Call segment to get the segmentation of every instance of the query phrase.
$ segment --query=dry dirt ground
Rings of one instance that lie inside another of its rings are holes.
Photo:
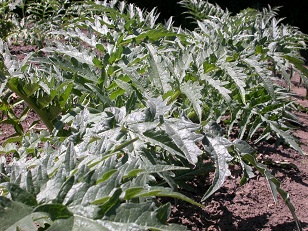
[[[280,231],[291,231],[296,230],[296,226],[288,209],[280,197],[278,203],[274,204],[269,188],[265,179],[258,175],[243,186],[239,186],[240,176],[240,170],[235,167],[232,171],[232,176],[227,179],[223,187],[206,201],[204,202],[205,208],[199,208],[183,202],[179,202],[173,207],[170,222],[179,223],[185,225],[191,230],[227,231],[238,230],[252,231],[257,230],[267,231],[271,230]],[[290,194],[291,200],[295,207],[297,215],[304,230],[308,231],[308,156],[299,154],[292,149],[281,146],[275,147],[274,144],[262,143],[255,146],[259,154],[259,159],[269,162],[287,162],[292,164],[293,168],[283,168],[275,164],[269,165],[272,172],[282,183],[282,188]],[[304,153],[308,153],[308,114],[304,112],[295,112],[303,126],[293,133],[299,140]],[[200,201],[204,193],[211,183],[208,177],[194,180],[191,185],[195,189],[194,193],[188,192],[182,192],[198,201]],[[299,80],[299,76],[293,77],[293,90],[296,101],[304,107],[308,109],[308,100],[304,99],[306,92],[304,88],[298,86]],[[8,125],[0,125],[0,145],[6,138],[14,132],[13,128]],[[31,111],[26,120],[22,123],[25,130],[37,119],[36,115]],[[35,49],[29,45],[28,47],[16,48],[12,51],[20,58],[24,57],[23,53]],[[20,114],[23,108],[17,108],[16,113]],[[38,128],[42,128],[42,124],[38,124]]]
[[[243,186],[239,184],[241,178],[239,169],[233,169],[232,176],[227,179],[223,187],[204,203],[205,208],[196,208],[186,203],[181,202],[173,208],[172,218],[169,221],[186,225],[190,230],[227,231],[237,230],[246,231],[253,231],[257,230],[268,231],[272,230],[277,231],[290,231],[297,230],[291,214],[280,197],[277,204],[274,203],[268,184],[262,176],[258,175]],[[273,175],[279,179],[282,184],[282,188],[288,192],[304,231],[308,231],[308,125],[308,114],[300,111],[295,113],[303,126],[293,132],[294,136],[298,138],[302,149],[306,155],[301,155],[292,149],[281,146],[275,147],[274,144],[262,143],[253,146],[258,150],[260,161],[273,162],[270,166]],[[299,104],[308,109],[308,101],[305,97],[306,93],[306,89],[299,86],[299,76],[295,75],[292,82],[293,86],[292,89],[295,99]],[[193,185],[195,186],[195,193],[186,193],[199,202],[209,184],[208,179],[196,179]],[[290,169],[274,164],[277,162],[286,162],[295,165],[289,165]]]

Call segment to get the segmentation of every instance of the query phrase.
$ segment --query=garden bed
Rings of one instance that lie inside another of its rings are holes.
[[[287,231],[296,230],[296,226],[290,212],[281,199],[279,199],[279,203],[275,205],[267,182],[262,176],[258,175],[243,186],[239,185],[241,177],[241,170],[237,167],[231,168],[232,176],[227,179],[223,187],[212,196],[204,202],[205,208],[201,208],[182,201],[177,201],[173,207],[170,222],[183,224],[191,230],[206,230],[213,231],[220,230],[224,231],[231,230],[238,230]],[[251,144],[259,152],[259,161],[266,163],[271,169],[273,173],[282,183],[282,187],[290,194],[291,200],[295,207],[297,215],[303,227],[303,230],[308,230],[308,218],[307,214],[308,208],[308,156],[301,155],[292,149],[281,145],[277,147],[273,144],[262,142],[255,145]],[[295,112],[303,126],[293,132],[294,136],[298,138],[304,153],[308,154],[308,114],[304,112]],[[211,183],[209,178],[199,178],[192,181],[190,185],[194,190],[194,192],[183,191],[182,193],[192,198],[196,201],[200,201],[204,193]],[[299,86],[299,75],[294,76],[292,89],[296,101],[305,108],[308,108],[308,100],[304,98],[306,93],[306,88]],[[1,133],[0,138],[0,144],[12,134],[15,132],[13,126],[1,124],[0,129]],[[12,51],[21,59],[26,55],[22,55],[36,48],[30,46],[24,47],[13,47]],[[30,111],[27,118],[22,123],[25,132],[34,121],[39,120],[34,112]],[[23,109],[23,105],[19,105],[16,109],[16,115],[20,115]],[[38,123],[35,128],[39,131],[45,128],[42,123]]]

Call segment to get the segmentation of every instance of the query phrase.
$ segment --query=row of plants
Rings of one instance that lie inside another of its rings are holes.
[[[71,2],[51,1],[33,2],[26,7],[24,1],[2,1],[1,10],[9,12],[3,22],[16,25],[0,37],[0,92],[2,124],[11,124],[17,131],[2,144],[0,162],[0,220],[4,230],[60,230],[65,224],[68,230],[149,230],[187,230],[183,226],[168,223],[172,200],[168,203],[162,203],[160,197],[168,197],[183,200],[198,206],[220,188],[231,173],[228,166],[236,164],[242,167],[241,185],[249,181],[257,171],[267,179],[276,203],[278,193],[282,197],[293,216],[299,231],[301,226],[287,192],[280,187],[280,182],[272,175],[267,167],[257,161],[256,153],[247,142],[274,139],[302,153],[300,147],[289,131],[299,123],[292,111],[298,107],[291,99],[290,89],[292,76],[295,71],[300,74],[303,84],[307,84],[307,70],[299,53],[306,45],[307,36],[294,27],[281,24],[281,20],[277,19],[277,9],[268,8],[261,11],[247,9],[233,16],[227,11],[205,1],[183,0],[179,3],[185,7],[198,27],[192,31],[173,26],[172,18],[161,24],[156,22],[158,15],[155,9],[148,12],[134,5],[115,0],[99,2],[87,1]],[[201,202],[196,202],[182,193],[191,189],[187,182],[196,176],[209,177],[209,172],[215,172],[212,184],[204,194]],[[40,50],[28,54],[22,61],[10,53],[10,46],[19,42],[36,44]],[[35,129],[36,120],[25,133],[21,124],[31,109],[45,125],[47,129],[40,132]],[[16,116],[14,109],[19,103],[24,105],[22,116]],[[28,13],[18,19],[13,9],[26,9]],[[277,73],[286,82],[287,88],[278,85]],[[41,33],[40,41],[26,40],[36,33]],[[11,153],[14,158],[8,164],[5,157]],[[25,21],[26,30],[17,26]],[[47,9],[47,14],[33,9]],[[48,3],[59,7],[46,7]]]

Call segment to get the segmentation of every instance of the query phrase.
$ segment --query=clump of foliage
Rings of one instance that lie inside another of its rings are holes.
[[[0,7],[0,15],[4,17],[1,21],[2,30],[0,35],[3,40],[5,40],[11,44],[20,44],[29,45],[27,44],[35,45],[41,48],[45,45],[46,40],[52,39],[49,33],[53,30],[60,29],[67,20],[66,15],[68,15],[70,2],[67,0],[63,1],[53,0],[42,1],[26,0],[2,0]]]
[[[10,5],[9,2],[5,1],[1,1],[0,4],[0,38],[6,38],[14,26],[12,20],[14,16],[14,13],[11,11],[14,9],[14,5]]]
[[[42,50],[30,54],[22,61],[11,55],[8,44],[0,39],[0,89],[3,123],[14,125],[17,136],[10,137],[0,149],[3,154],[13,153],[14,158],[9,164],[2,155],[0,161],[0,220],[6,230],[58,230],[66,224],[67,229],[108,230],[132,229],[141,230],[181,230],[186,228],[167,223],[171,208],[171,203],[162,204],[157,198],[166,196],[183,200],[198,206],[202,205],[183,195],[180,190],[189,189],[185,182],[195,176],[208,177],[208,172],[215,171],[212,186],[204,193],[203,202],[222,186],[226,177],[230,175],[229,164],[240,164],[243,172],[241,185],[254,176],[254,170],[258,170],[267,179],[275,201],[279,193],[292,213],[299,231],[301,228],[288,194],[280,188],[280,182],[271,175],[266,166],[257,162],[255,151],[248,145],[247,140],[259,141],[273,137],[301,152],[299,145],[289,131],[297,120],[291,111],[295,108],[287,89],[275,84],[275,75],[279,72],[288,84],[292,75],[289,69],[298,71],[305,82],[307,73],[299,53],[305,46],[306,36],[293,27],[280,24],[276,17],[277,9],[266,8],[261,12],[249,9],[233,16],[216,5],[201,1],[184,0],[180,3],[188,9],[198,26],[193,32],[173,26],[172,18],[164,24],[155,23],[158,16],[155,10],[147,12],[131,4],[113,0],[101,2],[86,1],[81,4],[76,3],[67,8],[66,23],[60,22],[58,27],[49,27],[48,40],[44,40]],[[18,103],[25,103],[24,118],[30,109],[36,113],[47,127],[46,131],[36,132],[35,127],[25,134],[18,118],[14,113],[11,97],[13,93],[19,97]],[[33,3],[31,9],[46,9],[44,3]],[[51,7],[48,16],[58,17],[58,11]],[[204,163],[204,159],[212,159],[211,163]],[[36,18],[37,14],[32,11],[31,17]],[[235,128],[239,130],[238,134],[232,134]]]

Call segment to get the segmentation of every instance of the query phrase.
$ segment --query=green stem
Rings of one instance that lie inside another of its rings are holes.
[[[199,119],[197,113],[194,111],[192,111],[188,113],[187,117],[193,122],[199,122]]]
[[[133,139],[125,142],[116,147],[112,150],[112,153],[114,153],[121,150],[127,146],[131,144],[139,139],[138,137],[137,137]]]
[[[168,100],[168,105],[175,101],[180,95],[181,93],[182,92],[178,89],[171,97],[169,101]]]
[[[40,118],[46,126],[48,129],[51,133],[54,127],[53,123],[49,120],[49,117],[47,113],[38,108],[34,102],[27,96],[20,92],[16,86],[9,81],[8,80],[8,85],[7,83],[8,88],[12,91],[27,103],[27,104]]]

